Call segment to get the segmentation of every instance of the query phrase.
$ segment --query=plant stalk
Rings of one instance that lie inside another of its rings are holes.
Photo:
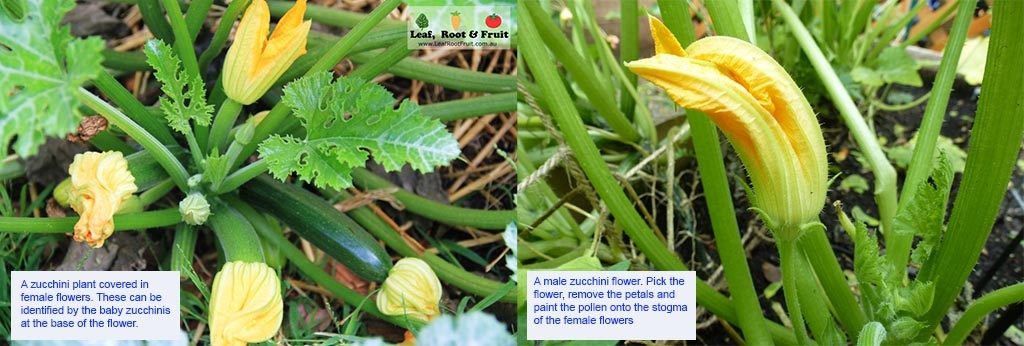
[[[985,295],[971,304],[949,332],[946,337],[942,342],[943,345],[964,345],[967,338],[972,330],[976,327],[983,317],[997,309],[1019,302],[1024,301],[1024,283],[1018,283],[1013,285],[996,290]]]
[[[223,102],[214,119],[215,119],[210,131],[209,137],[207,139],[207,146],[213,152],[219,152],[220,148],[224,148],[230,142],[230,138],[229,134],[230,130],[234,125],[242,109],[242,105],[238,102],[228,98]]]
[[[702,184],[712,220],[712,228],[732,297],[738,306],[760,306],[746,259],[746,252],[743,247],[730,189],[717,129],[707,116],[700,112],[689,110],[687,114]],[[741,21],[741,17],[737,5],[731,2],[714,1],[708,3],[708,9],[719,33],[746,40],[747,33]],[[748,343],[761,345],[772,343],[762,314],[739,314],[740,326]],[[689,45],[695,38],[691,31],[680,28],[690,23],[688,10],[685,6],[663,9],[663,13],[673,12],[672,16],[666,17],[668,28],[675,34],[681,45]],[[685,16],[686,22],[669,21],[669,18],[679,18]]]
[[[229,4],[221,18],[210,44],[207,48],[201,55],[198,61],[201,70],[205,70],[213,59],[221,53],[227,40],[229,34],[236,20],[245,8],[247,8],[251,0],[234,0]]]
[[[148,132],[117,109],[83,88],[78,88],[75,95],[82,103],[101,114],[112,124],[121,129],[153,155],[154,159],[165,169],[178,187],[183,191],[187,191],[187,184],[188,174],[184,167],[167,148]]]
[[[544,52],[545,48],[529,16],[521,16],[520,20],[523,49],[519,51],[525,58],[543,94],[549,99],[548,103],[552,116],[574,154],[582,169],[601,198],[615,217],[615,222],[623,228],[640,251],[660,270],[688,270],[677,256],[666,249],[639,215],[609,171],[595,145],[586,134],[586,129],[561,81],[552,61]],[[701,279],[697,284],[698,303],[722,318],[731,322],[738,322],[738,317],[728,297],[724,296]],[[773,337],[781,343],[791,344],[795,342],[792,332],[774,323],[769,323],[769,329]],[[526,13],[522,3],[519,3],[519,13]]]
[[[795,240],[783,239],[776,237],[776,242],[780,255],[780,264],[782,272],[784,295],[790,319],[795,332],[797,343],[801,345],[810,345],[809,338],[805,328],[799,297],[797,277],[803,275],[808,275],[799,269],[799,258],[800,254]],[[780,234],[778,231],[774,234]]]
[[[976,4],[969,1],[961,1],[943,53],[939,69],[930,92],[931,96],[926,107],[916,139],[912,157],[904,182],[902,192],[903,198],[898,202],[901,208],[912,202],[914,189],[928,178],[932,170],[932,163],[936,156],[935,150],[946,110],[961,51],[966,39],[968,27],[973,18],[973,9]],[[894,230],[891,237],[887,233],[886,256],[901,279],[905,277],[913,239],[915,235],[912,230]]]
[[[781,13],[782,17],[812,64],[849,130],[871,167],[875,182],[874,195],[879,210],[881,227],[887,240],[892,236],[892,223],[897,210],[897,202],[896,171],[888,160],[880,145],[874,132],[869,128],[860,112],[829,62],[815,42],[810,33],[790,7],[781,0],[772,0],[775,8]]]
[[[639,133],[614,103],[615,98],[608,83],[597,76],[596,72],[589,66],[593,65],[587,61],[576,51],[568,40],[550,20],[538,2],[530,1],[521,2],[523,11],[519,13],[531,15],[531,20],[536,26],[540,37],[554,55],[556,59],[563,62],[563,66],[574,79],[576,83],[594,105],[615,132],[630,142],[639,138]]]
[[[75,217],[46,218],[22,217],[0,217],[0,228],[2,232],[17,233],[70,233],[79,219],[76,215]],[[169,208],[155,211],[115,215],[113,219],[115,231],[137,230],[170,226],[181,222],[180,214],[177,208]]]
[[[451,225],[459,225],[491,230],[503,230],[511,222],[515,220],[516,214],[515,210],[482,210],[457,207],[431,200],[395,186],[386,180],[363,168],[355,168],[352,173],[353,181],[355,185],[367,190],[380,189],[397,189],[391,194],[405,206],[406,210],[429,219]]]
[[[1021,148],[1024,132],[1024,94],[1019,86],[1024,85],[1024,66],[1018,59],[1024,55],[1024,40],[1019,39],[1024,30],[1024,1],[1003,1],[994,3],[992,32],[984,77],[985,82],[968,145],[968,157],[959,189],[946,230],[940,243],[923,266],[917,280],[922,282],[931,281],[935,282],[935,296],[929,312],[924,316],[930,329],[939,323],[955,300],[976,263],[993,226]]]

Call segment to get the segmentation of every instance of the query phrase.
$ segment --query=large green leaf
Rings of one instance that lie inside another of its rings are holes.
[[[83,83],[96,77],[101,68],[103,43],[99,38],[79,39],[72,37],[68,28],[60,25],[61,17],[76,4],[71,0],[29,0],[24,3],[23,18],[12,18],[8,11],[0,12],[0,155],[5,155],[12,141],[15,153],[23,157],[34,155],[47,136],[63,136],[75,130],[82,114],[78,111],[80,104],[73,94]]]
[[[342,77],[335,82],[328,71],[304,77],[285,86],[282,100],[301,121],[306,130],[306,138],[302,139],[287,135],[273,135],[260,145],[259,152],[267,162],[271,173],[280,180],[295,172],[303,180],[319,187],[346,188],[351,186],[351,172],[353,168],[364,166],[371,152],[375,161],[391,172],[407,164],[418,171],[431,171],[435,166],[445,165],[458,156],[460,152],[457,142],[440,121],[423,115],[416,104],[406,101],[394,109],[394,97],[382,86],[359,79]]]

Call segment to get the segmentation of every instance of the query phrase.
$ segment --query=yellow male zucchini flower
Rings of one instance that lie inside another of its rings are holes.
[[[212,344],[216,346],[229,345],[243,345],[265,341],[275,335],[279,329],[283,316],[283,303],[281,295],[280,281],[275,271],[264,263],[233,261],[225,264],[215,277],[211,294],[209,318]]]
[[[110,151],[108,152],[88,152],[76,155],[73,162],[69,167],[70,181],[65,197],[73,209],[80,214],[80,218],[74,227],[74,240],[84,242],[94,248],[99,248],[114,231],[113,216],[137,189],[135,179],[129,171],[127,161],[120,152]]]
[[[442,288],[439,280],[428,264],[418,258],[403,258],[394,265],[377,296],[377,307],[385,314],[394,316],[406,314],[424,321],[428,321],[440,315],[439,303],[442,295]]]
[[[224,66],[223,78],[225,94],[233,100],[245,105],[253,103],[266,92],[295,60],[306,52],[306,42],[312,21],[302,21],[307,4],[305,0],[299,0],[280,20],[268,40],[270,13],[266,0],[254,0],[249,6],[243,16],[237,29],[232,46],[228,50]]]
[[[696,41],[684,50],[674,36],[660,21],[651,16],[650,21],[656,49],[656,56],[627,63],[629,68],[635,73],[661,87],[679,106],[704,112],[720,128],[737,152],[747,170],[753,189],[752,203],[770,228],[777,231],[799,230],[803,225],[815,222],[824,204],[828,181],[826,152],[820,127],[808,102],[795,82],[773,58],[752,44],[735,38],[720,36],[709,37]],[[793,237],[798,235],[792,232],[783,236]]]

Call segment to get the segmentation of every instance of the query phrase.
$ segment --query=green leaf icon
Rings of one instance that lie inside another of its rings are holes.
[[[429,26],[429,22],[426,16],[424,16],[426,15],[421,13],[417,18],[416,20],[416,24],[420,29],[424,29]]]

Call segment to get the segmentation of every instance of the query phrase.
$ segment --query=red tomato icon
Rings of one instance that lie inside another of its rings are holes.
[[[486,26],[493,29],[498,27],[501,25],[502,21],[501,17],[497,15],[492,13],[492,14],[486,17],[485,22]]]

